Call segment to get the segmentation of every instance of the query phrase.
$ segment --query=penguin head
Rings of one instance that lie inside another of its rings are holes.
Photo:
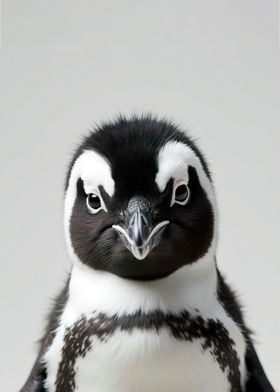
[[[82,142],[73,159],[67,175],[65,201],[65,228],[68,247],[73,258],[97,270],[107,271],[123,278],[145,280],[159,279],[171,274],[182,266],[198,262],[213,245],[215,234],[215,198],[209,171],[202,155],[192,140],[172,124],[149,117],[126,119],[121,117],[115,122],[104,124],[96,129]]]

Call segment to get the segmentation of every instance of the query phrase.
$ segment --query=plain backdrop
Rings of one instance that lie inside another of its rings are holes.
[[[220,233],[218,263],[239,295],[245,308],[247,321],[255,332],[257,350],[266,371],[276,389],[280,390],[280,304],[280,215],[279,151],[280,147],[280,82],[279,9],[277,0],[227,0],[137,1],[7,0],[2,3],[1,87],[1,150],[0,154],[1,192],[0,214],[1,224],[1,257],[0,390],[7,392],[18,391],[27,376],[36,355],[36,341],[41,337],[45,318],[53,297],[61,286],[71,265],[65,248],[62,223],[64,175],[74,147],[94,123],[114,117],[117,113],[150,112],[173,119],[195,137],[208,158],[215,182],[220,210]]]

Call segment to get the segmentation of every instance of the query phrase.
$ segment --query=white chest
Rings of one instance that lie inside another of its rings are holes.
[[[97,315],[93,317],[83,317],[70,328],[62,325],[46,356],[49,392],[78,391],[83,392],[98,391],[102,392],[117,391],[122,392],[131,391],[180,391],[205,392],[211,390],[219,392],[240,392],[243,375],[242,365],[238,361],[239,356],[243,354],[243,347],[242,340],[238,340],[238,329],[232,325],[227,324],[231,331],[226,330],[223,324],[213,320],[204,322],[200,317],[183,322],[178,318],[169,319],[161,325],[161,321],[153,320],[147,320],[143,322],[135,320],[131,323],[125,319],[119,325],[116,319],[106,319]],[[207,324],[211,329],[213,340],[207,338]],[[230,372],[234,372],[236,381],[232,384],[230,378]],[[236,379],[239,372],[240,381]],[[149,322],[156,322],[153,326]]]
[[[190,309],[188,301],[181,296],[178,303],[179,309],[174,308],[171,287],[165,289],[170,303],[164,296],[160,287],[138,286],[129,287],[125,295],[124,285],[115,288],[119,297],[112,295],[112,281],[95,286],[95,295],[88,301],[89,292],[77,295],[74,278],[70,289],[68,302],[62,315],[60,324],[53,342],[45,356],[48,377],[46,384],[49,392],[159,392],[179,391],[190,392],[240,392],[245,379],[245,367],[244,363],[245,343],[239,328],[226,314],[217,300],[211,300],[206,296],[202,306]],[[97,289],[107,288],[106,295]],[[166,304],[171,310],[164,309],[162,304]],[[191,298],[192,304],[195,298]]]
[[[105,392],[114,391],[118,392],[149,391],[180,391],[205,392],[210,390],[220,392],[231,391],[226,373],[222,372],[218,363],[214,361],[209,350],[203,351],[201,347],[203,341],[187,342],[178,341],[170,337],[168,331],[164,330],[157,334],[151,332],[135,331],[131,333],[119,331],[106,341],[102,341],[92,338],[91,343],[91,349],[83,356],[79,356],[68,369],[67,380],[54,375],[49,366],[49,392],[56,390],[52,380],[57,379],[57,391],[78,391],[85,392],[96,391]],[[55,360],[50,353],[49,361]],[[73,374],[73,379],[68,375]]]

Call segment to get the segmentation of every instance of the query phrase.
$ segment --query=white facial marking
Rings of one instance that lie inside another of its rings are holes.
[[[75,202],[77,191],[77,182],[80,177],[84,185],[84,189],[87,194],[92,193],[96,193],[102,201],[101,195],[98,189],[99,186],[102,186],[110,197],[114,194],[115,186],[114,180],[112,178],[110,165],[104,157],[92,150],[85,150],[77,159],[74,163],[71,171],[68,186],[65,197],[64,220],[64,225],[66,240],[70,254],[75,261],[77,259],[72,246],[70,236],[70,221],[74,204]],[[104,202],[102,208],[106,211],[106,207]]]
[[[200,159],[190,147],[180,142],[170,141],[160,149],[158,156],[158,171],[156,177],[156,182],[160,191],[163,192],[169,180],[173,178],[176,183],[181,181],[184,183],[188,183],[189,178],[188,173],[188,166],[191,166],[195,168],[198,175],[201,186],[205,191],[214,209],[216,204],[212,185],[203,168]]]
[[[218,235],[217,231],[218,221],[217,223],[218,218],[216,200],[213,186],[210,180],[206,174],[199,158],[190,147],[180,142],[170,141],[160,149],[158,156],[158,170],[155,180],[160,191],[163,192],[169,180],[173,177],[175,185],[180,182],[188,184],[189,178],[188,171],[188,167],[191,166],[195,168],[198,176],[201,187],[203,188],[212,206],[214,217],[214,234],[212,243],[216,244]]]

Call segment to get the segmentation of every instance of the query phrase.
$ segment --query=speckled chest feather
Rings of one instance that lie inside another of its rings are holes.
[[[208,391],[225,392],[241,392],[244,381],[244,357],[245,343],[242,333],[232,319],[228,317],[223,308],[217,301],[211,301],[212,312],[207,308],[169,311],[158,308],[151,309],[151,303],[148,310],[136,309],[128,312],[108,313],[108,306],[104,303],[105,311],[95,309],[79,312],[81,304],[77,298],[70,297],[62,315],[60,324],[55,337],[44,358],[46,364],[48,377],[46,383],[48,392],[86,392],[95,391],[99,392],[172,391],[204,392]],[[139,298],[134,297],[136,307]],[[132,297],[127,298],[127,306]],[[125,300],[119,297],[123,305]]]
[[[211,390],[237,392],[241,391],[241,384],[240,361],[238,353],[238,345],[220,320],[204,319],[199,315],[193,317],[186,311],[176,315],[156,311],[149,314],[136,313],[118,318],[116,316],[108,317],[104,314],[94,313],[90,316],[83,316],[70,327],[65,328],[62,339],[60,337],[61,354],[58,358],[58,369],[48,390],[57,392],[70,391],[155,391],[207,391]],[[52,349],[50,349],[49,360],[52,356]],[[51,379],[51,369],[48,375]]]

